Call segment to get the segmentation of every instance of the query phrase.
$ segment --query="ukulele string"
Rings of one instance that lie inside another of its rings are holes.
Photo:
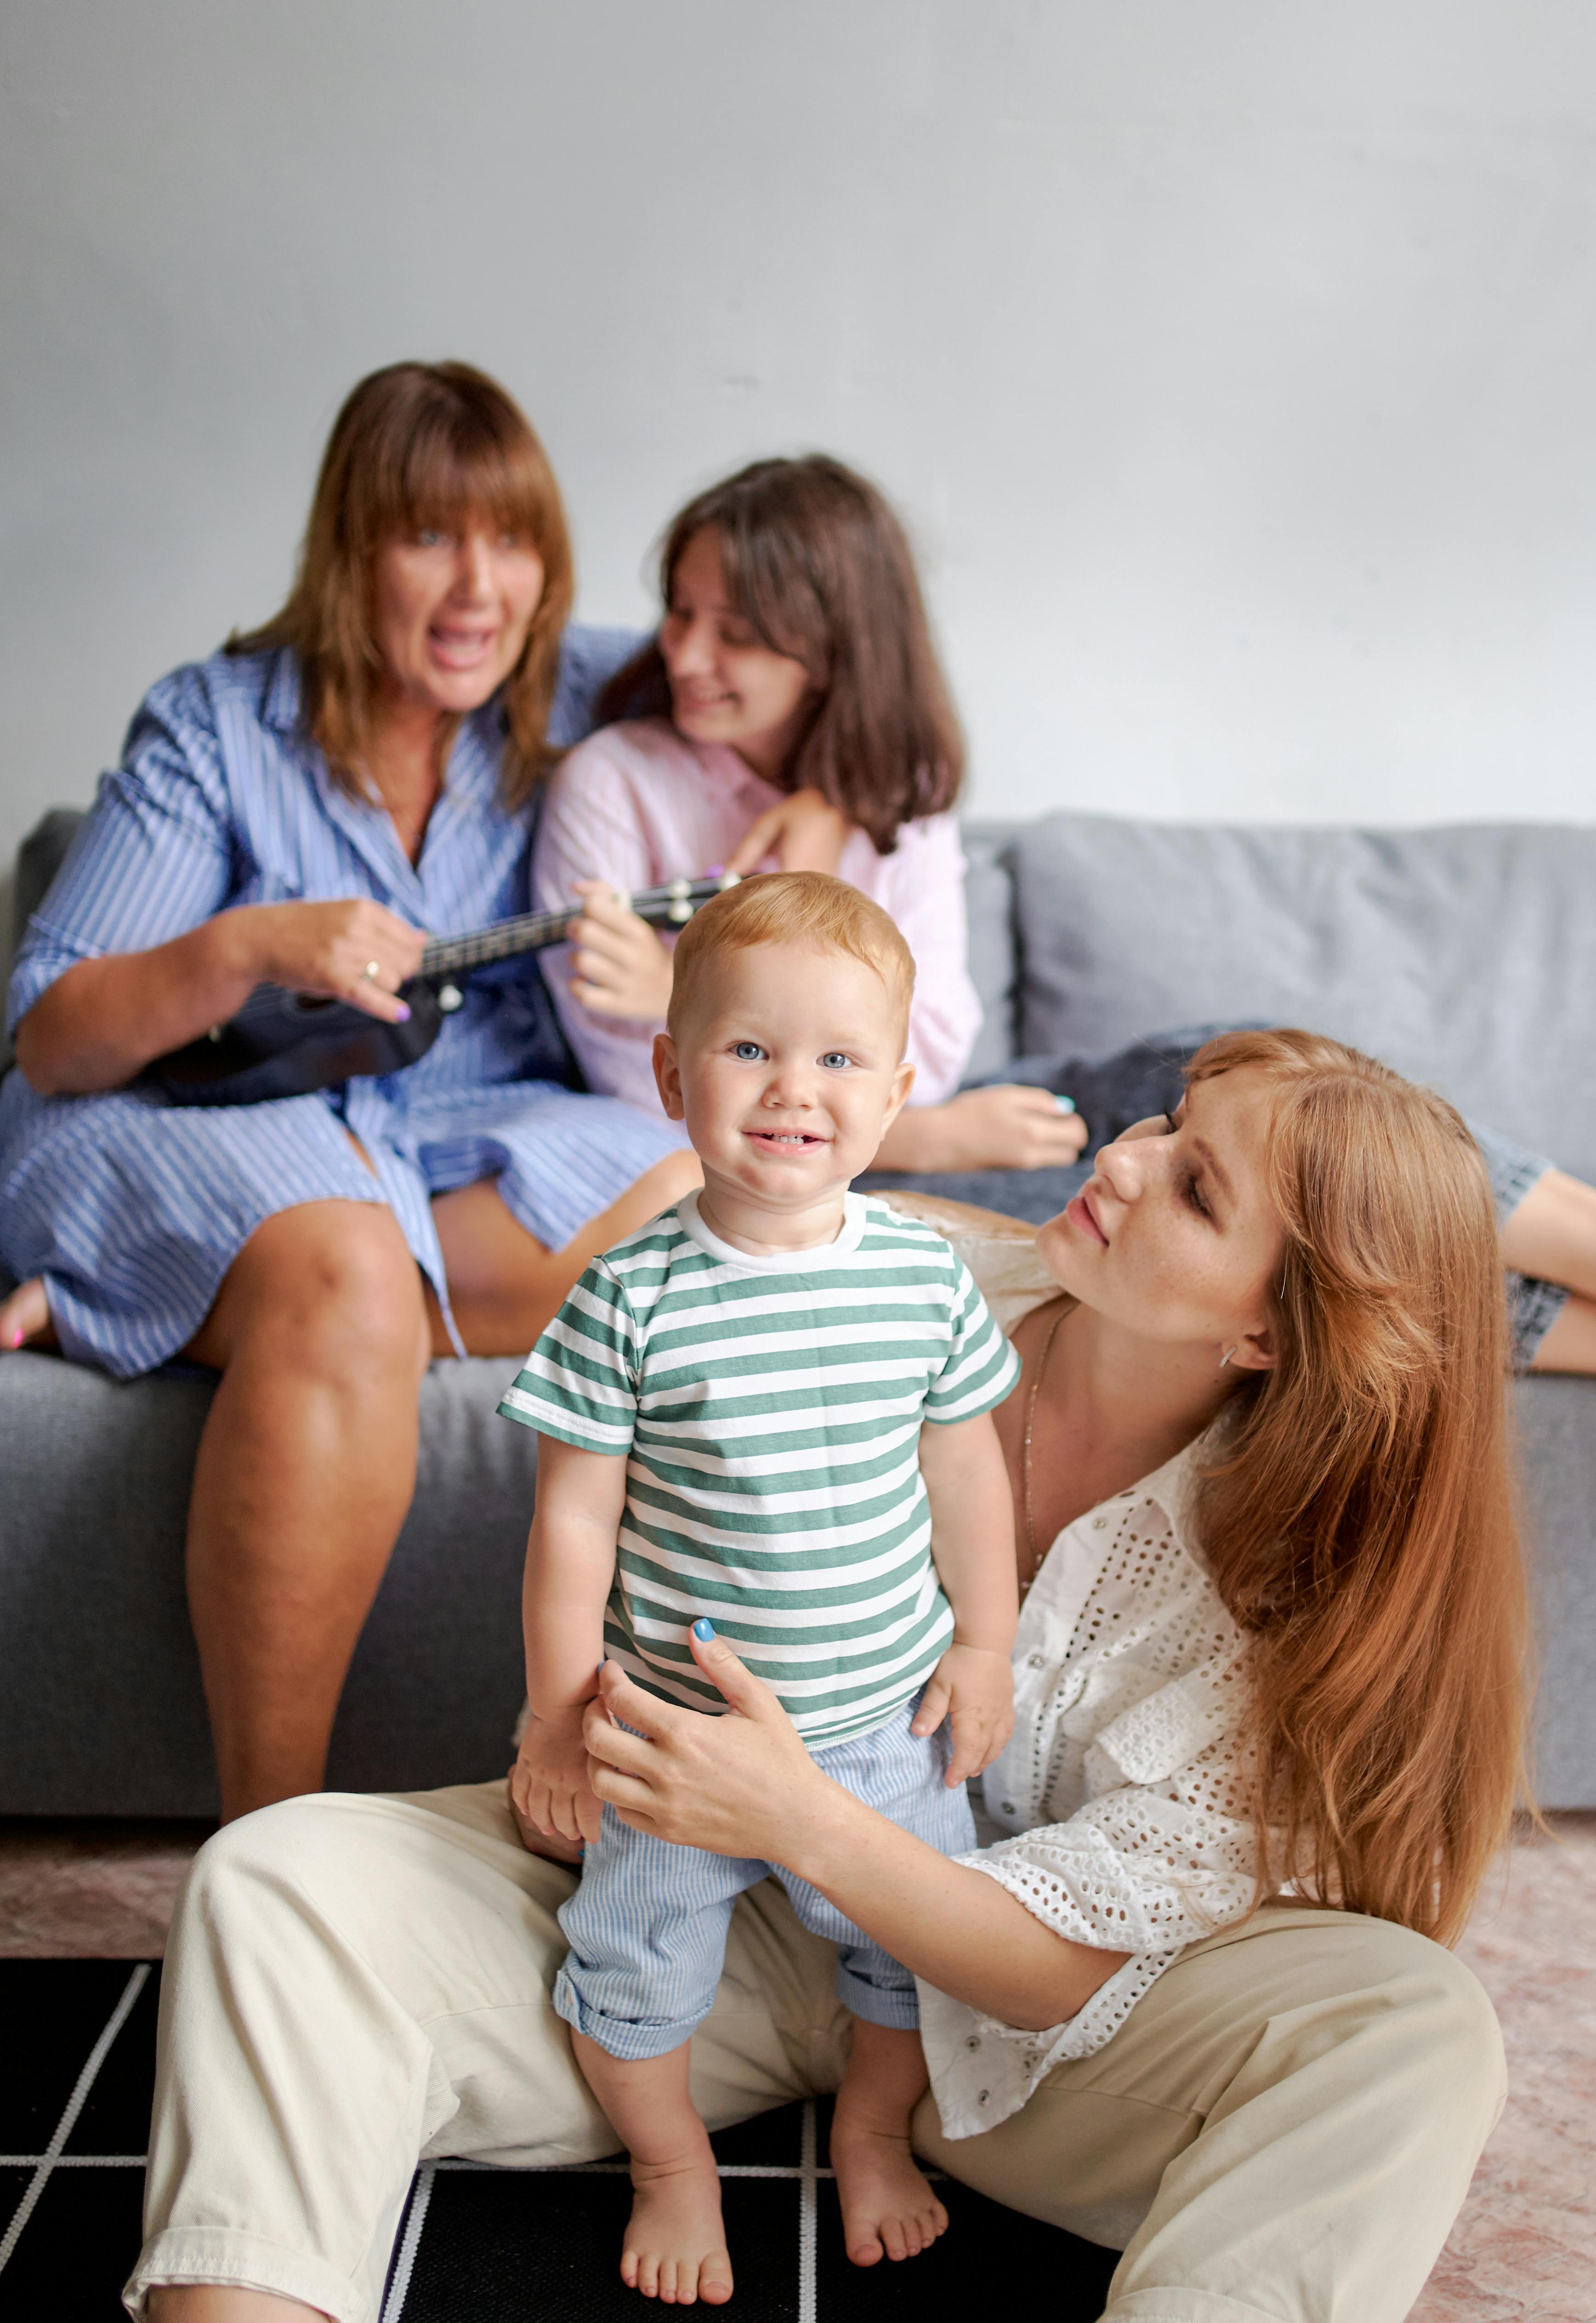
[[[526,914],[463,937],[436,940],[425,948],[418,973],[427,976],[460,972],[557,941],[574,907]],[[693,881],[680,879],[629,897],[628,907],[651,922],[680,923],[690,917],[700,904],[736,881],[728,875]]]

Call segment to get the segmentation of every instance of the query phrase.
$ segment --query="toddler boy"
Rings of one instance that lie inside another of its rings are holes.
[[[706,1621],[776,1693],[820,1766],[884,1814],[951,1855],[976,1844],[962,1782],[994,1758],[1012,1727],[1009,1657],[1017,1616],[1012,1504],[990,1411],[1012,1389],[1019,1366],[962,1264],[935,1232],[848,1189],[908,1095],[913,1070],[903,1057],[914,963],[893,921],[850,886],[818,873],[755,877],[711,902],[682,932],[655,1070],[667,1113],[684,1123],[703,1166],[704,1187],[591,1264],[500,1407],[543,1436],[525,1595],[528,1713],[511,1785],[518,1810],[546,1836],[587,1840],[580,1889],[559,1915],[571,1949],[554,1996],[590,2085],[631,2157],[635,2196],[620,2269],[628,2284],[677,2304],[731,2296],[714,2160],[688,2089],[688,2040],[711,2006],[736,1896],[774,1871],[805,1925],[839,1944],[838,1992],[855,2019],[851,2061],[837,2105],[832,2151],[850,2256],[912,2255],[940,2233],[946,2215],[909,2153],[908,2118],[925,2085],[913,1978],[811,1887],[770,1865],[670,1845],[624,1823],[591,1792],[582,1720],[605,1656],[649,1692],[712,1714],[725,1706],[694,1661],[688,1630]]]

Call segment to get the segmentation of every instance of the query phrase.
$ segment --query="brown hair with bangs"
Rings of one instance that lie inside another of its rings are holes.
[[[1233,1402],[1236,1428],[1198,1490],[1199,1538],[1217,1587],[1251,1639],[1261,1892],[1286,1875],[1316,1900],[1397,1922],[1445,1942],[1455,1939],[1523,1789],[1526,1696],[1526,1585],[1512,1502],[1507,1428],[1507,1327],[1491,1194],[1477,1146],[1451,1105],[1335,1041],[1296,1030],[1227,1033],[1204,1046],[1188,1070],[1191,1084],[1245,1068],[1265,1077],[1273,1106],[1268,1164],[1272,1198],[1284,1226],[1284,1259],[1273,1304],[1279,1362]],[[1280,1853],[1264,1861],[1270,1824]]]
[[[376,720],[382,664],[371,626],[373,559],[390,542],[428,527],[454,531],[468,519],[484,519],[531,546],[544,566],[543,589],[521,656],[500,691],[508,734],[500,782],[507,804],[522,803],[547,765],[546,722],[556,683],[559,644],[573,595],[573,559],[560,493],[541,444],[518,405],[494,381],[465,363],[403,362],[371,373],[354,388],[337,416],[322,460],[293,590],[279,614],[258,629],[227,640],[230,653],[291,647],[300,660],[305,726],[324,751],[333,780],[352,795],[363,796],[362,767]]]
[[[958,797],[964,769],[963,738],[935,649],[913,558],[902,525],[876,487],[833,458],[818,455],[759,461],[698,496],[678,513],[665,535],[659,563],[661,595],[668,608],[680,557],[700,531],[716,534],[729,602],[770,650],[802,663],[820,699],[785,776],[790,788],[814,786],[868,833],[881,855],[892,853],[902,823],[947,810]],[[665,667],[656,641],[614,676],[600,699],[600,718],[615,721],[669,701]]]
[[[755,875],[709,901],[684,926],[674,946],[667,1027],[675,1035],[695,986],[711,960],[725,952],[777,944],[847,952],[877,974],[897,1021],[900,1059],[904,1046],[915,975],[913,957],[899,929],[884,909],[849,884],[830,874],[805,871]]]

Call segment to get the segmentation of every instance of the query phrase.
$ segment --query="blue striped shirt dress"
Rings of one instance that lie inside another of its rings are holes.
[[[41,1097],[15,1070],[0,1085],[0,1257],[19,1280],[42,1273],[64,1352],[124,1378],[156,1368],[192,1339],[243,1244],[268,1217],[304,1202],[334,1198],[389,1203],[454,1332],[429,1198],[487,1177],[533,1236],[557,1249],[680,1142],[680,1132],[619,1100],[582,1093],[560,1048],[535,956],[480,974],[429,1052],[407,1070],[307,1096],[236,1107],[179,1107],[143,1086],[77,1097]],[[386,812],[341,792],[301,725],[298,667],[291,651],[271,651],[184,666],[152,688],[19,953],[9,990],[9,1027],[77,960],[151,948],[237,904],[368,896],[433,936],[455,935],[527,911],[536,807],[507,813],[498,796],[504,730],[493,702],[462,722],[417,866],[408,863]],[[550,737],[565,746],[587,731],[598,687],[636,641],[626,632],[571,629],[565,639]],[[376,1177],[360,1161],[348,1132],[362,1141]]]

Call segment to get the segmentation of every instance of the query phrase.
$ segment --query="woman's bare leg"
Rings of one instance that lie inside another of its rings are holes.
[[[1585,1299],[1596,1302],[1596,1188],[1553,1168],[1534,1184],[1500,1227],[1500,1246],[1504,1265],[1524,1274],[1564,1286]]]
[[[349,1661],[413,1494],[418,1422],[417,1391],[430,1353],[419,1275],[394,1215],[383,1206],[332,1200],[307,1203],[268,1218],[239,1253],[188,1354],[223,1372],[200,1443],[189,1508],[188,1553],[189,1602],[211,1717],[225,1820],[321,1786],[333,1721]]]
[[[1572,1293],[1535,1351],[1529,1368],[1533,1373],[1596,1374],[1596,1301]]]
[[[436,1198],[433,1210],[457,1327],[467,1348],[474,1355],[509,1356],[525,1354],[552,1318],[588,1262],[702,1181],[697,1155],[685,1150],[666,1156],[559,1251],[551,1252],[519,1226],[489,1180]],[[446,1341],[436,1352],[448,1353]]]
[[[1504,1264],[1522,1274],[1566,1287],[1572,1294],[1537,1348],[1530,1368],[1536,1373],[1596,1373],[1596,1188],[1555,1169],[1546,1171],[1511,1213],[1500,1229],[1500,1246]]]

